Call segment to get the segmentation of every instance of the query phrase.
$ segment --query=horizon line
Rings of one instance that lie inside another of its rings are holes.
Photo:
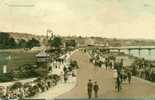
[[[83,35],[83,36],[79,34],[78,36],[76,35],[68,35],[56,34],[56,36],[67,37],[76,37],[89,38],[100,38],[113,39],[119,39],[123,40],[121,39],[128,40],[155,40],[155,37],[154,39],[152,38],[133,38],[119,37],[108,37],[104,36],[92,35]],[[47,36],[44,34],[39,34],[33,33],[23,32],[19,32],[15,31],[17,32],[9,31],[0,31],[1,32],[7,33],[11,33],[24,34],[38,36]]]

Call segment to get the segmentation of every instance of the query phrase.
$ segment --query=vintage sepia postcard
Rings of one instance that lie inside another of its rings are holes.
[[[121,100],[155,100],[155,0],[0,0],[0,100],[79,100]]]

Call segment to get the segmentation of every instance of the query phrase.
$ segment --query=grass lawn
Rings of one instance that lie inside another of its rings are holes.
[[[8,73],[9,72],[13,70],[17,70],[15,69],[18,68],[18,67],[23,65],[26,64],[35,64],[36,60],[35,55],[39,52],[32,52],[28,51],[30,52],[18,51],[11,52],[7,51],[7,53],[5,50],[4,52],[0,52],[0,73],[2,73],[3,67],[4,65],[8,65],[7,66]],[[11,60],[8,60],[9,56],[11,56]]]

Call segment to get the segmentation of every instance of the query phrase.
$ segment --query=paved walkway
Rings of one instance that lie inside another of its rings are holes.
[[[59,96],[60,98],[64,97],[68,98],[72,97],[77,98],[83,98],[87,97],[87,83],[89,79],[91,79],[98,82],[98,83],[100,87],[99,93],[99,97],[135,97],[151,97],[155,96],[155,83],[153,83],[143,80],[137,78],[133,78],[132,82],[130,85],[126,83],[127,84],[123,84],[123,88],[121,92],[116,92],[114,88],[114,81],[112,76],[113,74],[111,70],[107,71],[104,69],[97,68],[92,64],[89,61],[88,55],[80,52],[81,51],[77,51],[71,58],[77,60],[78,64],[79,64],[80,68],[77,73],[78,73],[77,79],[77,83],[75,87],[70,91]]]

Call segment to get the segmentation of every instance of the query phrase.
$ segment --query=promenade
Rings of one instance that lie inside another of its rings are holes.
[[[71,57],[71,59],[77,60],[78,63],[80,68],[77,71],[77,76],[76,80],[70,83],[62,84],[62,83],[55,87],[56,88],[51,88],[50,90],[40,94],[37,95],[33,98],[87,98],[87,83],[89,79],[93,80],[98,82],[100,88],[99,93],[99,98],[101,98],[106,97],[104,98],[119,97],[137,98],[148,97],[154,97],[155,95],[155,84],[145,80],[133,77],[132,76],[132,81],[130,85],[128,83],[124,83],[122,86],[122,90],[118,93],[114,88],[115,84],[114,83],[113,74],[112,70],[106,70],[102,68],[95,67],[92,63],[89,62],[89,56],[86,54],[79,51],[76,51]]]
[[[79,51],[72,56],[72,60],[73,59],[77,60],[78,64],[79,64],[80,68],[78,71],[77,82],[76,86],[70,91],[59,96],[60,98],[65,97],[83,98],[87,97],[87,83],[89,79],[91,79],[98,82],[100,88],[99,93],[99,97],[129,97],[133,98],[140,97],[154,97],[155,95],[155,83],[152,83],[138,78],[134,78],[134,76],[130,85],[128,83],[124,83],[122,86],[122,90],[118,93],[114,88],[114,82],[112,70],[107,70],[95,67],[92,63],[89,62],[89,58],[88,55]]]

